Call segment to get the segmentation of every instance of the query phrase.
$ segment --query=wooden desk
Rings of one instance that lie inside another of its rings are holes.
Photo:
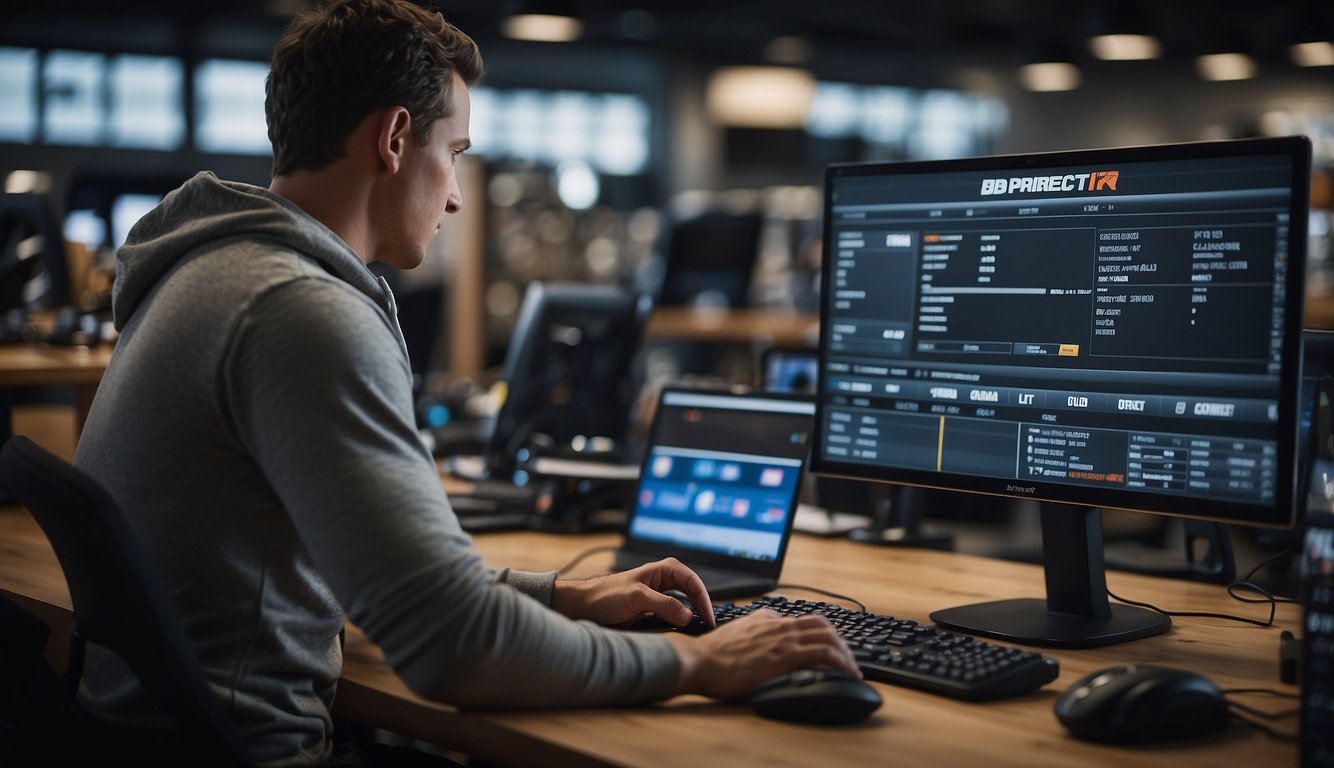
[[[1224,687],[1261,687],[1297,692],[1278,681],[1279,629],[1299,630],[1298,606],[1280,605],[1278,627],[1266,629],[1218,619],[1180,617],[1169,635],[1103,649],[1045,652],[1061,660],[1061,678],[1038,692],[1016,699],[972,705],[903,688],[879,685],[886,704],[867,722],[842,729],[763,721],[744,707],[682,696],[660,706],[597,710],[466,713],[416,697],[384,665],[378,649],[350,627],[344,672],[335,710],[358,721],[507,765],[618,766],[707,766],[720,764],[773,766],[927,764],[1066,768],[1070,766],[1297,766],[1297,747],[1241,727],[1202,741],[1150,747],[1119,748],[1082,743],[1068,737],[1051,712],[1054,698],[1077,678],[1095,669],[1135,661],[1177,665],[1204,672]],[[1034,566],[941,552],[875,548],[801,536],[792,543],[783,581],[814,585],[854,594],[874,610],[923,621],[936,608],[998,597],[1041,595],[1042,572]],[[13,507],[0,509],[0,587],[57,613],[69,605],[53,556],[27,513]],[[614,535],[568,537],[530,533],[480,535],[476,544],[492,564],[536,570],[558,568],[586,547],[614,542]],[[1263,616],[1261,608],[1229,600],[1222,587],[1112,572],[1108,581],[1115,592],[1173,608]],[[609,554],[588,557],[573,575],[594,575],[610,567]],[[1292,700],[1253,695],[1244,701],[1270,711],[1292,708]],[[779,590],[790,597],[813,596],[791,587]],[[1277,722],[1286,732],[1296,728],[1295,718]]]
[[[73,385],[77,394],[77,427],[82,429],[98,386],[110,360],[114,345],[102,344],[92,347],[66,347],[26,344],[0,345],[0,387],[27,386]]]

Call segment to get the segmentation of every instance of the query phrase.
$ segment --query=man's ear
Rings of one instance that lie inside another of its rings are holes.
[[[377,138],[377,148],[382,164],[389,173],[397,173],[403,162],[407,143],[412,140],[411,114],[399,105],[385,110],[381,118]]]

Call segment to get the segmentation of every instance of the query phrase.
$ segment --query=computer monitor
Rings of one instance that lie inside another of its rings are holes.
[[[671,229],[667,248],[666,263],[657,303],[662,306],[695,305],[736,308],[747,305],[754,267],[758,255],[763,219],[759,213],[736,213],[721,211],[710,211],[676,222]]]
[[[1171,621],[1159,613],[1107,602],[1098,508],[1117,508],[1258,526],[1292,526],[1298,498],[1302,327],[1311,148],[1302,136],[888,164],[843,164],[827,168],[818,406],[812,465],[816,473],[1040,500],[1047,596],[937,610],[930,618],[944,627],[1033,644],[1088,648],[1166,632]]]
[[[70,304],[70,277],[63,237],[50,202],[46,195],[38,193],[0,193],[0,311],[56,308]]]
[[[533,282],[527,288],[503,366],[503,379],[506,391],[484,450],[491,477],[505,477],[515,468],[519,451],[526,448],[556,455],[584,452],[608,461],[623,445],[636,392],[631,370],[652,305],[651,297],[612,286]],[[595,451],[599,439],[608,445]]]

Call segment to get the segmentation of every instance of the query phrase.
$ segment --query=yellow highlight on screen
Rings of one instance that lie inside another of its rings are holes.
[[[1072,356],[1077,357],[1079,353],[1079,344],[1060,344],[1058,356]]]

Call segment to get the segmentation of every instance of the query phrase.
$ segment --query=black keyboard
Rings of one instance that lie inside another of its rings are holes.
[[[903,619],[849,609],[826,602],[803,600],[790,601],[782,596],[766,596],[744,605],[729,603],[714,604],[714,615],[719,625],[762,608],[791,616],[816,614],[825,616],[849,645],[866,679],[914,688],[951,697],[976,701],[1004,698],[1027,694],[1056,679],[1059,673],[1058,660],[1025,649],[988,642]]]

